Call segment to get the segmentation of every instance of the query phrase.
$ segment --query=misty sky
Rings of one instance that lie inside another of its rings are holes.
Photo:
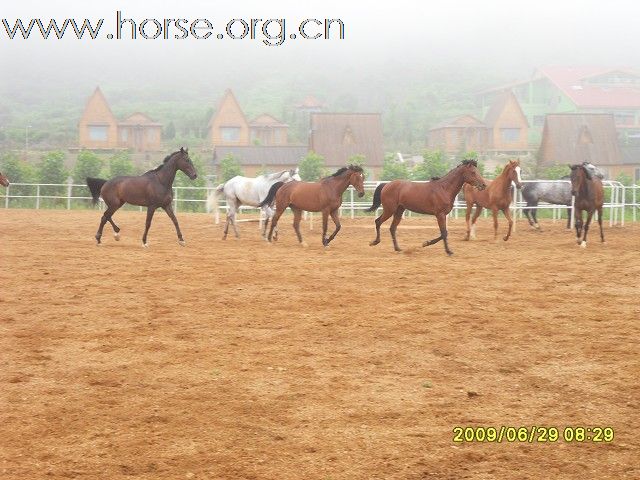
[[[4,34],[0,38],[1,86],[19,84],[22,78],[30,84],[79,82],[93,85],[107,78],[118,83],[153,81],[175,86],[177,81],[187,87],[193,84],[231,85],[244,77],[265,75],[304,76],[319,70],[341,82],[341,76],[382,77],[392,82],[395,76],[444,66],[481,69],[497,72],[507,80],[528,76],[536,66],[547,64],[579,64],[640,67],[639,3],[632,1],[565,0],[509,1],[503,0],[415,1],[395,0],[374,5],[370,2],[324,1],[161,1],[152,2],[130,1],[92,3],[85,1],[25,1],[4,3],[1,16],[13,24],[17,16],[26,21],[33,17],[62,19],[105,18],[105,31],[113,30],[116,10],[121,9],[127,18],[208,18],[218,27],[231,18],[287,18],[289,32],[304,18],[341,18],[346,26],[346,40],[286,41],[283,46],[267,47],[258,40],[106,40],[8,40]]]

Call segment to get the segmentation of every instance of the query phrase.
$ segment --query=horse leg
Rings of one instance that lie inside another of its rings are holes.
[[[276,210],[272,218],[271,225],[271,226],[267,240],[270,242],[272,241],[274,230],[276,227],[279,220],[279,219],[284,211],[284,208],[282,208],[276,207]]]
[[[506,208],[502,210],[508,222],[508,230],[507,235],[502,240],[507,241],[511,235],[513,223],[512,218],[510,213],[510,209],[511,208],[507,207]]]
[[[300,230],[300,226],[302,215],[302,210],[291,206],[294,216],[293,223],[293,227],[297,236],[299,242],[304,248],[308,245],[303,241],[302,236]]]
[[[594,210],[588,210],[587,213],[587,217],[586,222],[584,226],[584,235],[582,241],[579,245],[583,248],[586,248],[587,242],[587,235],[591,221],[593,216]]]
[[[227,198],[227,207],[228,207],[225,225],[223,237],[223,240],[226,240],[230,223],[233,222],[235,230],[235,215],[237,210],[237,206],[236,202],[232,199]],[[237,236],[237,230],[236,233]]]
[[[375,220],[376,234],[376,238],[370,242],[369,246],[374,246],[380,243],[380,228],[383,223],[392,216],[392,211],[383,206],[383,213]]]
[[[470,234],[470,240],[476,240],[476,224],[477,220],[481,213],[483,209],[483,207],[476,203],[476,207],[471,221]]]
[[[329,212],[325,210],[325,211],[322,212],[322,242],[323,246],[327,246],[328,242],[326,236],[328,228],[328,222]]]
[[[114,231],[114,238],[117,242],[118,241],[120,240],[120,234],[119,236],[120,229],[114,222],[112,219],[112,217],[110,217],[109,216],[108,221],[111,225]]]
[[[466,224],[467,228],[465,240],[468,241],[470,240],[471,230],[471,226],[470,222],[471,212],[473,206],[472,202],[471,204],[467,202],[467,206],[465,216]]]
[[[392,223],[390,227],[390,231],[395,251],[400,252],[401,250],[398,244],[396,237],[396,233],[397,227],[401,220],[404,212],[405,208],[400,205],[396,211],[395,210],[394,217]]]
[[[111,217],[115,211],[122,205],[116,206],[108,205],[108,207],[101,218],[100,224],[97,232],[95,236],[98,245],[101,244],[101,238],[103,231],[104,226]]]
[[[170,203],[169,205],[162,207],[165,211],[172,221],[176,230],[177,235],[179,243],[181,246],[185,246],[185,242],[181,233],[177,218],[176,217],[172,207]]]
[[[437,243],[441,240],[443,240],[445,252],[450,256],[454,253],[449,249],[447,240],[448,234],[446,226],[446,214],[438,214],[436,217],[437,219],[441,235],[433,240],[426,241],[423,243],[423,247],[431,245]]]
[[[576,209],[575,214],[575,222],[576,238],[577,244],[581,244],[581,239],[580,239],[582,231],[582,210],[578,209]]]
[[[601,243],[605,243],[604,233],[603,232],[603,228],[602,207],[601,207],[597,209],[598,217],[598,221],[601,239]]]
[[[329,213],[335,225],[335,230],[328,239],[327,241],[327,245],[326,246],[334,239],[340,230],[341,229],[341,225],[339,219],[338,210],[335,210]]]
[[[571,228],[571,214],[572,210],[570,206],[568,209],[567,207],[567,214],[568,218],[567,219],[567,227],[566,227],[569,231]]]
[[[145,229],[142,240],[143,244],[143,247],[147,248],[148,246],[147,241],[147,237],[153,216],[157,207],[153,206],[149,206],[147,210],[147,215],[146,220]]]
[[[266,206],[265,205],[262,209],[262,210],[265,216],[264,228],[263,229],[262,235],[265,240],[266,240],[267,236],[267,230],[270,218],[273,216],[273,211],[270,207]]]
[[[494,241],[497,241],[498,235],[498,210],[492,208],[491,212],[492,212],[493,221],[494,227]]]

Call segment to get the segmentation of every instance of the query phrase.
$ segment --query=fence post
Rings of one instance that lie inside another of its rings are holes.
[[[67,183],[67,210],[71,210],[71,201],[73,182],[73,178],[69,177],[68,176]]]
[[[570,225],[572,229],[575,225],[575,197],[576,196],[572,195],[571,204],[571,214],[570,219],[571,217]]]
[[[639,186],[635,185],[633,187],[633,196],[632,200],[633,204],[633,221],[635,224],[636,220],[636,211],[638,207],[636,201],[637,200],[636,193],[638,187]]]
[[[6,186],[5,197],[5,208],[8,209],[9,205],[10,186],[10,184],[7,188]],[[634,190],[634,194],[635,196],[635,192]],[[634,214],[635,216],[635,212],[634,210]]]
[[[354,208],[354,188],[350,188],[350,192],[351,210],[351,219],[354,219],[355,215]]]
[[[36,190],[36,209],[39,209],[40,207],[40,186],[38,183]]]

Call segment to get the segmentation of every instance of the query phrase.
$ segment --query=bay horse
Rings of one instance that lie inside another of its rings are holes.
[[[592,172],[583,164],[581,165],[570,165],[571,171],[570,177],[571,183],[571,192],[575,197],[574,207],[575,209],[575,219],[576,241],[582,248],[586,248],[586,241],[588,231],[594,212],[597,211],[601,242],[605,242],[603,230],[603,223],[602,212],[604,200],[604,190],[601,179]],[[582,215],[583,210],[587,212],[586,223],[583,224]],[[581,240],[581,236],[584,225],[584,234]]]
[[[513,199],[513,195],[511,184],[513,181],[518,189],[522,188],[522,183],[520,173],[520,160],[510,160],[505,166],[503,170],[494,180],[490,182],[485,190],[480,191],[469,185],[464,186],[464,195],[466,203],[466,219],[467,229],[466,240],[475,239],[475,224],[483,208],[487,208],[491,210],[493,218],[494,228],[494,240],[497,240],[498,232],[498,211],[502,211],[508,221],[508,231],[503,240],[507,241],[511,234],[513,223],[510,212],[510,205]],[[476,207],[471,223],[470,220],[471,211],[475,203]]]
[[[0,172],[0,185],[2,185],[4,187],[9,187],[10,183],[7,177],[7,176]]]
[[[307,244],[303,241],[299,228],[303,210],[311,212],[322,212],[323,222],[322,243],[326,248],[342,227],[339,220],[338,210],[342,203],[342,195],[350,184],[357,190],[359,198],[364,196],[364,173],[362,167],[355,165],[341,168],[331,175],[322,179],[318,182],[311,182],[293,181],[286,183],[277,183],[272,186],[266,198],[260,203],[259,207],[272,204],[275,198],[276,207],[267,241],[272,242],[273,233],[282,214],[287,207],[291,208],[294,215],[293,226],[300,244],[306,248]],[[335,231],[327,238],[328,220],[330,215],[335,225]]]
[[[301,180],[297,168],[288,170],[285,170],[271,174],[261,175],[255,178],[240,176],[236,176],[224,183],[219,185],[210,199],[213,202],[217,202],[217,195],[223,192],[228,207],[223,239],[227,238],[230,223],[234,230],[236,238],[240,238],[236,225],[235,218],[240,206],[245,205],[256,207],[265,199],[272,185],[278,182],[285,183],[294,180]],[[273,216],[274,212],[270,205],[265,205],[261,207],[266,219],[262,236],[266,238],[266,234],[269,221]]]
[[[539,202],[545,202],[556,205],[563,205],[567,206],[567,229],[571,229],[571,206],[572,198],[570,182],[561,182],[545,180],[541,180],[533,182],[528,182],[521,188],[522,197],[526,202],[528,206],[522,210],[531,227],[540,230],[540,226],[537,219],[537,208],[531,208],[538,206]],[[602,179],[605,177],[596,166],[590,163],[586,162],[582,164],[593,174]],[[571,175],[562,176],[560,180],[569,180]]]
[[[166,157],[161,165],[139,176],[119,176],[109,180],[93,178],[87,178],[86,181],[89,188],[95,205],[101,195],[107,207],[103,215],[95,237],[99,246],[104,226],[108,221],[114,229],[114,238],[119,241],[120,228],[112,221],[112,215],[126,203],[133,205],[147,207],[146,225],[142,239],[143,247],[148,247],[147,236],[155,210],[159,208],[163,208],[174,224],[180,245],[184,246],[185,244],[177,219],[173,211],[172,203],[173,199],[172,187],[177,171],[181,170],[192,180],[197,179],[197,172],[188,154],[188,149],[182,148]]]
[[[453,254],[448,245],[447,239],[446,216],[452,209],[457,195],[464,184],[472,184],[481,189],[485,189],[485,184],[477,168],[477,162],[473,160],[465,160],[441,178],[435,178],[427,183],[421,183],[402,180],[396,180],[378,185],[374,193],[373,204],[367,211],[375,211],[381,204],[383,208],[382,214],[375,220],[376,238],[370,242],[371,247],[380,243],[380,226],[393,215],[390,231],[395,251],[400,251],[396,237],[396,230],[406,209],[418,213],[435,215],[440,229],[440,236],[432,240],[424,241],[423,247],[434,244],[443,239],[445,252],[449,255]]]

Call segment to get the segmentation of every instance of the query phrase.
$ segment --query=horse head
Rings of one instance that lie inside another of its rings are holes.
[[[571,172],[570,176],[571,186],[571,194],[576,197],[579,191],[580,192],[588,180],[592,180],[592,175],[588,168],[583,165],[570,165]]]
[[[297,166],[295,169],[291,169],[289,172],[291,180],[300,181],[302,180],[299,174],[299,169]]]
[[[349,184],[355,188],[358,193],[358,197],[363,197],[365,193],[364,190],[364,172],[361,166],[355,165],[350,165],[346,168],[351,172],[350,175]]]
[[[505,172],[508,176],[508,179],[515,184],[518,189],[522,188],[521,170],[520,163],[520,159],[510,160],[508,164],[507,164],[505,168]]]
[[[0,185],[7,187],[11,184],[10,183],[8,179],[5,175],[0,172]]]
[[[187,175],[191,180],[195,180],[197,177],[197,173],[194,165],[189,156],[188,152],[188,148],[181,147],[180,151],[174,153],[173,155],[177,156],[176,163],[177,168]]]
[[[462,172],[463,180],[464,183],[467,183],[475,187],[479,190],[483,190],[486,188],[486,184],[480,173],[477,168],[477,162],[474,160],[464,160],[459,166]]]

